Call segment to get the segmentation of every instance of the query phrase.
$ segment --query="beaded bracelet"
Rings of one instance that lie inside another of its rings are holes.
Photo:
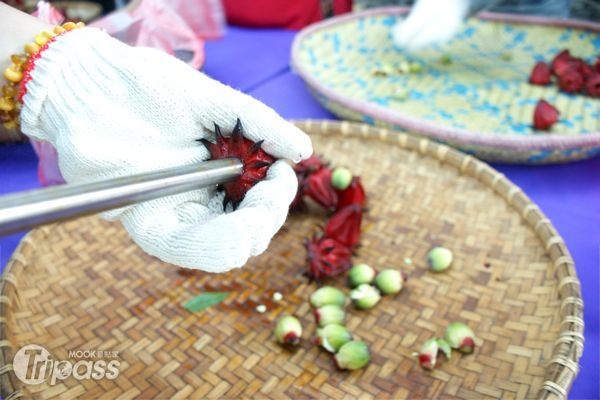
[[[34,41],[27,43],[24,47],[25,53],[11,55],[11,66],[5,69],[3,75],[7,82],[2,87],[0,101],[0,121],[6,129],[13,129],[18,127],[19,123],[19,117],[23,95],[25,94],[26,85],[31,78],[30,73],[34,66],[35,61],[40,58],[41,54],[56,37],[66,32],[83,27],[83,23],[68,22],[61,25],[54,27],[52,31],[45,31],[35,36]]]

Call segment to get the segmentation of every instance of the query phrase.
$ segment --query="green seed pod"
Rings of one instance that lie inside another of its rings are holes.
[[[469,354],[472,353],[475,345],[474,340],[475,336],[472,330],[468,326],[463,323],[459,322],[452,322],[447,328],[445,336],[445,341],[449,344],[451,348],[456,349],[465,354]]]
[[[317,324],[321,327],[331,324],[343,324],[345,320],[346,314],[344,310],[340,307],[336,305],[325,305],[325,306],[318,308],[313,311]]]
[[[332,171],[331,178],[331,183],[332,187],[339,190],[343,190],[347,189],[350,185],[352,180],[352,175],[351,171],[346,168],[341,167],[337,167]]]
[[[317,330],[317,344],[320,345],[328,351],[332,353],[336,353],[342,345],[352,340],[352,336],[350,332],[344,326],[337,324],[329,324]]]
[[[398,72],[403,73],[410,73],[411,71],[411,66],[409,62],[407,61],[401,61],[398,65]]]
[[[370,284],[373,280],[375,276],[375,270],[367,264],[357,264],[350,269],[348,275],[348,279],[349,285],[353,288],[358,286],[362,284]]]
[[[453,256],[452,252],[448,249],[443,247],[435,247],[430,250],[427,256],[427,259],[430,269],[435,272],[440,272],[446,270],[451,265],[453,260]]]
[[[396,88],[393,93],[391,97],[395,100],[398,101],[403,101],[409,98],[410,94],[410,90],[403,88]]]
[[[302,333],[302,327],[298,319],[292,316],[282,316],[278,321],[275,330],[275,336],[278,342],[282,344],[289,345],[297,345],[300,341]]]
[[[410,65],[410,72],[413,73],[420,73],[422,70],[422,64],[418,62],[411,62]]]
[[[432,370],[435,366],[437,361],[437,356],[439,349],[439,345],[436,337],[428,340],[422,345],[418,355],[419,361],[420,366],[424,369],[428,370]]]
[[[403,280],[404,280],[400,271],[393,269],[387,269],[378,273],[375,279],[375,285],[379,290],[383,294],[394,294],[400,292],[403,286]]]
[[[365,366],[369,363],[371,358],[368,346],[364,342],[356,340],[348,342],[342,346],[334,357],[335,363],[339,369],[354,370],[359,369]]]
[[[377,288],[368,284],[361,284],[355,289],[350,292],[350,297],[353,303],[357,308],[362,309],[369,309],[373,307],[378,303],[381,298],[381,296]]]
[[[450,360],[451,358],[451,348],[447,341],[443,339],[438,338],[437,341],[438,346],[440,351],[445,355],[446,359]]]
[[[453,61],[452,57],[448,54],[445,54],[441,56],[439,61],[440,61],[441,64],[447,66],[452,64],[453,62]]]
[[[310,302],[313,307],[321,307],[325,305],[333,304],[342,307],[344,306],[346,301],[346,297],[342,291],[336,288],[329,286],[323,286],[315,291],[310,297]]]

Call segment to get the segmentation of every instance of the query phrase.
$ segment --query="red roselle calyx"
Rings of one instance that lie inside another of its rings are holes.
[[[290,210],[300,210],[305,208],[304,197],[304,190],[307,185],[307,181],[309,176],[327,166],[326,163],[321,160],[317,155],[313,155],[307,159],[295,164],[293,168],[296,174],[298,181],[298,190],[294,199],[290,205]]]
[[[316,155],[312,155],[312,156],[305,160],[301,161],[294,166],[294,170],[298,176],[302,176],[305,177],[327,166],[327,165],[320,157]]]
[[[529,82],[533,84],[544,85],[550,82],[551,79],[550,74],[555,75],[557,84],[560,90],[567,93],[581,93],[586,94],[592,97],[599,97],[598,81],[597,74],[600,73],[600,56],[592,63],[588,64],[584,59],[572,56],[569,50],[565,49],[556,55],[549,66],[543,62],[536,63],[530,75]],[[540,126],[546,125],[548,123],[541,123]],[[537,128],[540,129],[548,129],[546,128]]]
[[[326,167],[324,167],[309,175],[306,180],[302,189],[304,194],[328,210],[334,210],[338,202],[338,195],[331,185],[331,178],[332,170]]]
[[[568,93],[576,93],[580,91],[583,87],[584,83],[584,77],[580,70],[577,66],[573,65],[572,66],[562,72],[562,73],[558,78],[558,85],[561,90]]]
[[[307,274],[310,279],[318,280],[323,278],[337,275],[347,270],[351,267],[351,249],[331,238],[322,236],[320,237],[316,236],[306,242],[307,256],[309,267]]]
[[[359,177],[353,177],[352,181],[349,187],[342,191],[337,191],[338,201],[336,208],[339,210],[349,205],[354,204],[364,207],[366,200],[366,195],[360,179]]]
[[[599,67],[599,72],[596,72],[591,75],[590,76],[587,80],[585,84],[585,90],[588,95],[592,97],[600,97],[600,69]]]
[[[240,119],[238,119],[234,128],[229,136],[224,136],[219,126],[215,124],[214,129],[215,138],[216,142],[214,143],[206,139],[201,139],[197,140],[206,147],[210,154],[212,159],[239,158],[243,164],[243,171],[241,175],[233,181],[219,185],[219,188],[225,191],[224,205],[230,202],[235,210],[245,195],[255,184],[264,179],[269,167],[274,163],[275,159],[264,151],[261,147],[263,141],[253,142],[243,136],[243,130]]]
[[[362,209],[360,205],[348,205],[331,216],[325,228],[325,233],[326,237],[332,238],[347,247],[352,248],[358,244],[360,237],[362,214]]]
[[[555,56],[551,64],[551,68],[554,74],[558,76],[562,75],[563,72],[570,67],[570,65],[576,58],[571,55],[568,49],[563,50]]]
[[[545,85],[550,83],[551,79],[551,70],[549,65],[544,62],[540,61],[540,62],[536,63],[530,75],[529,82],[536,85]]]
[[[553,124],[557,122],[559,114],[558,110],[552,105],[546,101],[542,99],[537,104],[535,109],[533,118],[534,122],[534,126],[536,129],[545,130],[550,128]]]

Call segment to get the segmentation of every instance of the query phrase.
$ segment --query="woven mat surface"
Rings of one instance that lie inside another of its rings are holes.
[[[410,276],[401,294],[385,298],[371,311],[349,309],[348,328],[369,345],[374,358],[367,368],[352,372],[336,372],[329,354],[310,343],[316,328],[307,297],[318,287],[301,276],[306,267],[303,239],[315,232],[324,215],[293,214],[263,255],[252,259],[243,269],[220,275],[184,270],[158,261],[135,246],[120,225],[91,217],[39,228],[28,235],[10,261],[2,285],[2,357],[9,368],[13,353],[23,345],[35,343],[47,348],[55,360],[69,360],[69,350],[118,351],[119,373],[116,379],[59,380],[56,384],[24,385],[10,373],[0,372],[2,396],[28,393],[36,398],[306,398],[524,398],[566,394],[574,375],[565,365],[576,368],[581,351],[581,299],[572,262],[560,238],[542,214],[516,188],[488,166],[448,148],[394,132],[348,124],[301,123],[312,136],[316,151],[337,166],[345,165],[361,176],[368,194],[369,211],[363,223],[362,246],[354,260],[368,263],[376,268],[398,268]],[[421,370],[413,354],[426,339],[443,334],[448,322],[462,321],[474,328],[479,345],[471,356],[455,354],[432,372]],[[296,314],[304,325],[304,340],[296,351],[287,351],[274,342],[273,322],[283,313]],[[444,245],[455,252],[453,268],[439,275],[426,271],[425,254],[434,245]],[[202,291],[231,291],[227,301],[198,313],[187,312],[181,304]],[[254,311],[258,303],[268,306],[265,314]],[[282,292],[283,301],[272,301],[273,292]],[[343,277],[329,282],[344,288]]]

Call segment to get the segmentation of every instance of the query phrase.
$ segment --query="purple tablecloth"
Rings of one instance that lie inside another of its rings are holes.
[[[570,394],[573,399],[600,399],[599,349],[600,219],[600,158],[570,164],[534,167],[505,165],[493,165],[524,190],[552,221],[564,239],[575,260],[577,272],[581,281],[585,307],[585,349],[580,364],[580,372]],[[311,96],[300,79],[290,71],[289,64],[290,47],[295,32],[278,30],[253,30],[230,27],[224,39],[208,43],[206,49],[207,60],[204,70],[210,76],[248,93],[271,106],[286,118],[335,118],[332,114],[322,108]],[[0,146],[0,194],[38,187],[35,155],[28,145]],[[23,234],[0,238],[0,265],[2,269]]]

